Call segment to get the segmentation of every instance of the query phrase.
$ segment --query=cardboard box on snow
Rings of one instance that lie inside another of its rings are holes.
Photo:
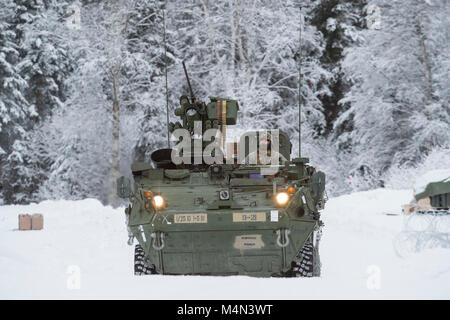
[[[31,224],[32,230],[42,230],[43,228],[43,215],[41,214],[33,214],[32,216],[32,220]]]
[[[31,222],[32,220],[30,215],[28,214],[19,214],[19,230],[31,230]]]
[[[42,230],[43,228],[43,215],[41,214],[34,214],[32,215],[28,214],[19,214],[19,230]]]

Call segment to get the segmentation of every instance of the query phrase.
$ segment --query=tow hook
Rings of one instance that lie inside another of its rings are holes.
[[[132,246],[134,242],[134,236],[129,236],[127,243],[129,246]]]
[[[289,238],[290,230],[288,229],[280,229],[276,231],[277,235],[277,239],[276,241],[278,246],[282,248],[286,247],[288,246],[290,242]],[[284,232],[284,236],[285,242],[283,243],[281,242],[282,234],[283,230]]]
[[[151,235],[150,235],[153,240],[152,241],[152,246],[155,250],[159,250],[158,251],[163,249],[165,245],[164,238],[164,233],[160,232],[155,233],[154,231]],[[159,244],[161,245],[157,245],[157,242],[161,243]],[[159,236],[159,242],[158,239],[158,234]]]

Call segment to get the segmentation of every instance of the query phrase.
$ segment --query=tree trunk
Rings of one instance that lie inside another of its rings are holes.
[[[235,15],[236,9],[234,8],[230,8],[229,15],[230,13],[229,19],[230,23],[231,35],[231,63],[232,77],[231,82],[232,80],[232,86],[230,87],[234,88],[234,79],[236,75],[236,71],[235,67],[236,61],[236,33],[234,19],[235,21]]]
[[[239,0],[236,1],[237,22],[237,32],[238,44],[239,60],[241,68],[242,66],[245,62],[244,52],[243,43],[243,36],[241,28],[241,23],[242,15],[243,15],[241,6]]]
[[[120,115],[118,89],[119,91],[119,74],[120,73],[116,72],[113,77],[113,121],[112,144],[111,162],[110,173],[110,185],[108,197],[108,202],[111,206],[115,207],[119,204],[117,202],[116,187],[117,179],[119,178],[120,172],[119,144],[120,130]]]
[[[209,32],[209,36],[211,40],[213,46],[213,50],[215,54],[217,62],[219,65],[221,71],[223,82],[225,85],[225,90],[226,92],[230,92],[228,79],[226,77],[225,69],[222,61],[219,55],[219,51],[218,51],[216,43],[214,30],[211,24],[206,4],[204,0],[200,0],[200,3],[201,1],[208,27]]]
[[[424,79],[425,103],[428,104],[432,101],[432,81],[431,68],[429,58],[426,47],[425,40],[426,40],[425,35],[423,31],[422,24],[422,18],[419,14],[418,21],[418,27],[419,39],[421,54],[420,59],[423,66]]]
[[[125,36],[128,23],[128,19],[125,10],[125,0],[111,0],[111,12],[113,20],[111,22],[111,35],[110,52],[109,57],[111,65],[113,100],[113,110],[112,114],[113,118],[112,144],[111,149],[111,164],[109,178],[108,205],[109,204],[115,208],[118,204],[118,200],[116,192],[117,180],[120,174],[120,102],[120,80],[122,48],[124,44]],[[117,9],[117,14],[114,13]]]

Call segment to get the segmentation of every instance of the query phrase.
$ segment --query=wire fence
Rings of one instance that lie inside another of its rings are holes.
[[[446,210],[419,210],[404,216],[404,222],[403,229],[394,239],[394,248],[398,256],[405,258],[427,249],[442,248],[450,248],[450,212]]]

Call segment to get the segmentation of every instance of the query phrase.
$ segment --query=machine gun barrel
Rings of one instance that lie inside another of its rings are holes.
[[[190,82],[190,81],[185,64],[184,60],[182,63],[183,65],[184,70],[188,85],[190,92],[191,99],[192,101],[190,102],[194,103],[196,99],[193,92]]]

